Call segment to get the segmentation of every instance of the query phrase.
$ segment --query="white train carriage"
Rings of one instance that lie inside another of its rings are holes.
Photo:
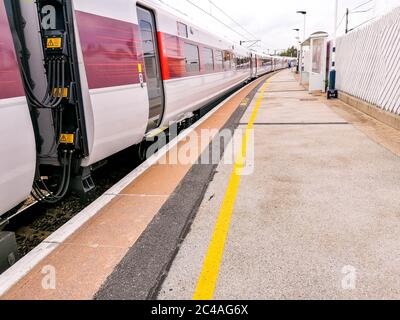
[[[23,43],[30,54],[23,56],[20,65],[21,69],[32,78],[30,83],[24,76],[24,86],[31,110],[36,135],[38,165],[33,195],[40,200],[51,202],[59,201],[71,187],[86,193],[94,187],[90,177],[91,167],[97,163],[122,150],[139,143],[149,135],[164,129],[189,117],[204,106],[251,79],[282,68],[281,59],[253,52],[201,28],[156,1],[110,0],[39,0],[35,1],[3,0],[13,7],[13,16],[27,24],[12,22],[11,26],[16,29],[13,42]],[[31,185],[34,163],[34,144],[31,133],[30,140],[25,137],[23,141],[31,147],[19,148],[29,155],[30,165],[22,193],[25,197]],[[25,120],[20,122],[27,132],[32,130],[25,103]],[[14,149],[19,144],[12,142]],[[21,161],[25,158],[18,156]]]
[[[34,179],[36,159],[36,152],[34,134],[28,106],[25,96],[12,38],[5,7],[3,1],[0,1],[0,138],[0,148],[1,152],[0,161],[0,218],[5,213],[22,202],[29,196]]]
[[[203,30],[154,1],[144,1],[138,2],[126,0],[113,1],[99,0],[94,3],[90,0],[73,0],[76,23],[76,33],[80,39],[78,49],[81,67],[80,71],[88,136],[89,152],[88,157],[82,162],[82,166],[89,166],[123,149],[142,141],[146,134],[153,129],[167,127],[172,123],[181,121],[203,106],[249,79],[250,75],[250,60],[248,51],[208,32]]]
[[[268,73],[281,70],[288,67],[288,58],[284,57],[278,57],[274,56],[266,55],[262,53],[253,53],[254,57],[252,67],[252,77],[255,78],[262,76]]]

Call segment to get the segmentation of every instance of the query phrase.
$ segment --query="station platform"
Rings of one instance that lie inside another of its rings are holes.
[[[261,78],[250,84],[219,106],[199,123],[186,131],[177,141],[145,163],[0,277],[0,299],[199,299],[400,299],[400,275],[398,271],[400,252],[400,132],[377,121],[336,100],[328,101],[320,94],[311,94],[298,84],[290,69]],[[237,155],[231,163],[221,156],[216,163],[195,162],[205,153],[220,148],[229,150],[229,144],[214,146],[220,130],[236,131],[242,133]],[[172,163],[172,155],[185,155],[190,161]]]

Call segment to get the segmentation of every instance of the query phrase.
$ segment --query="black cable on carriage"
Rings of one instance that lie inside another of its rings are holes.
[[[48,82],[48,89],[45,95],[42,99],[38,99],[35,95],[33,91],[34,91],[29,81],[26,71],[22,67],[21,69],[26,90],[27,96],[32,107],[46,109],[54,109],[58,107],[61,103],[63,98],[64,98],[63,93],[65,89],[65,60],[59,61],[53,60],[48,62],[49,65],[47,78]]]
[[[46,104],[49,105],[50,107],[54,107],[55,103],[58,99],[58,98],[57,94],[60,86],[60,80],[61,74],[60,76],[61,70],[61,64],[59,60],[56,60],[55,62],[55,66],[56,72],[54,73],[55,75],[55,81],[50,93],[51,97],[52,97],[50,101]]]
[[[62,60],[61,65],[61,85],[56,87],[58,88],[55,90],[57,91],[57,95],[55,95],[55,96],[59,95],[58,99],[59,100],[54,103],[53,107],[58,107],[61,103],[64,97],[65,83],[65,60]]]
[[[42,98],[42,103],[44,104],[48,101],[49,97],[49,95],[51,88],[51,81],[50,83],[49,79],[52,74],[52,65],[50,62],[48,65],[47,75],[46,73],[47,79],[47,87],[45,95],[43,99]]]
[[[45,183],[42,179],[38,181],[42,184],[42,188],[39,189],[46,191],[50,195],[55,198],[63,192],[66,178],[67,170],[67,152],[68,151],[64,150],[64,159],[63,157],[64,162],[63,167],[63,171],[61,181],[58,185],[59,185],[59,189],[55,193],[50,190],[50,189]],[[38,185],[39,187],[41,186],[39,185]]]
[[[64,189],[65,182],[66,178],[67,168],[67,151],[64,151],[64,161],[63,172],[61,180],[58,191],[54,194],[41,178],[39,179],[41,180],[36,180],[34,183],[34,190],[35,194],[39,197],[39,201],[43,202],[47,202],[54,198],[55,199]],[[47,194],[43,193],[47,191]]]
[[[21,68],[25,86],[27,96],[32,107],[41,108],[46,108],[50,109],[53,107],[44,104],[40,102],[34,94],[33,91],[33,89],[30,84],[25,71],[23,68]]]
[[[47,91],[44,99],[43,100],[43,105],[48,105],[52,98],[51,90],[55,84],[56,69],[54,60],[50,60],[49,62],[48,60],[48,65],[47,82],[48,86],[47,87]]]
[[[50,204],[54,204],[64,198],[68,191],[71,179],[72,161],[73,150],[69,151],[65,150],[63,159],[64,161],[62,178],[58,189],[56,193],[52,192],[45,182],[41,179],[35,182],[32,194],[33,197],[38,201]],[[69,152],[69,157],[66,156]]]

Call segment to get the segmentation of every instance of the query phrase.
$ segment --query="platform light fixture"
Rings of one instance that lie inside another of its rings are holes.
[[[297,35],[296,40],[297,38],[300,42],[300,29],[298,28],[294,28],[296,29],[292,29],[297,32]]]
[[[296,41],[297,47],[297,62],[296,71],[298,74],[299,70],[300,53],[301,46],[300,48],[300,45],[301,44],[300,37],[300,30],[301,29],[297,28],[292,29],[297,32],[297,38],[296,36],[297,43]]]
[[[303,54],[302,45],[300,45],[299,69],[300,73],[300,82],[302,82],[303,66]],[[307,11],[298,10],[297,13],[303,15],[304,17],[303,38],[303,43],[306,39],[306,21]]]
[[[307,11],[300,11],[302,10],[296,12],[299,14],[302,14],[304,17],[304,22],[303,37],[303,41],[307,40],[306,39],[306,19]]]

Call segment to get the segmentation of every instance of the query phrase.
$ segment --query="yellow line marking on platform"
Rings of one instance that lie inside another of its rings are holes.
[[[232,215],[240,184],[242,172],[245,167],[247,153],[248,143],[250,139],[250,135],[260,107],[263,96],[271,79],[270,77],[266,82],[262,88],[258,99],[255,106],[243,138],[241,150],[237,156],[229,183],[219,214],[214,231],[202,269],[193,298],[193,300],[213,300],[215,288],[221,265],[227,238],[231,222]]]

